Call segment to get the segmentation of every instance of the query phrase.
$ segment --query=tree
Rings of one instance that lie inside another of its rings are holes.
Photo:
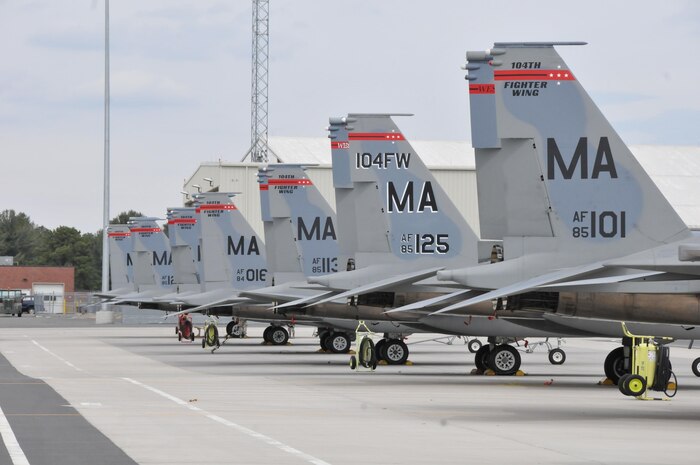
[[[144,216],[142,213],[134,210],[130,210],[128,211],[120,213],[110,221],[110,224],[127,224],[130,217],[140,217]]]
[[[42,233],[46,231],[44,228],[37,228],[27,215],[23,213],[17,213],[13,210],[4,210],[0,215],[0,255],[5,256],[13,256],[16,264],[32,264],[36,251],[41,239]]]

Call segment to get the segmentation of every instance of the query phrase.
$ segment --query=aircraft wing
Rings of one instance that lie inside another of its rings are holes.
[[[192,313],[201,312],[206,310],[210,308],[225,305],[234,305],[240,303],[244,303],[250,300],[246,298],[238,298],[234,297],[232,298],[222,299],[218,301],[211,302],[206,304],[172,313],[169,313],[163,317],[164,319],[186,313]]]
[[[487,301],[515,294],[520,294],[550,284],[558,283],[571,278],[579,277],[604,268],[601,262],[587,265],[559,270],[522,281],[494,290],[449,306],[429,314],[434,315],[459,309]]]
[[[434,267],[434,268],[419,270],[419,271],[391,277],[346,291],[309,304],[311,306],[326,303],[333,300],[379,291],[389,288],[395,287],[422,280],[440,271],[444,267]]]

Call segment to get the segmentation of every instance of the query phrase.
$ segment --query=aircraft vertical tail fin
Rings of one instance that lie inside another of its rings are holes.
[[[141,292],[141,286],[145,286],[169,288],[173,285],[172,259],[168,239],[156,222],[157,218],[141,217],[129,218],[129,226],[133,243],[133,253],[132,259],[134,266],[133,277]]]
[[[133,250],[133,246],[130,229],[127,225],[118,224],[108,225],[107,231],[109,247],[110,283],[110,290],[122,289],[133,285],[133,266],[131,256]]]
[[[199,258],[199,248],[200,228],[196,216],[195,207],[187,207],[185,208],[170,208],[167,213],[170,244],[172,255],[174,282],[179,285],[182,284],[188,285],[201,284],[201,274],[199,268],[201,261]]]
[[[264,244],[232,201],[236,194],[222,192],[195,194],[201,229],[201,252],[207,291],[216,288],[250,289],[265,287],[267,271]]]
[[[265,183],[260,186],[266,186],[266,193],[269,204],[269,214],[274,224],[282,223],[277,231],[287,237],[274,236],[282,241],[292,239],[294,260],[296,262],[295,271],[301,271],[306,277],[322,275],[338,271],[338,257],[339,253],[336,234],[335,213],[308,176],[304,165],[284,164],[267,165],[264,171]],[[276,244],[275,250],[281,252]]]
[[[688,229],[583,88],[576,77],[555,49],[554,45],[583,45],[578,43],[496,43],[491,51],[467,53],[467,63],[473,144],[476,150],[477,177],[481,231],[484,238],[497,239],[511,237],[518,238],[516,246],[505,244],[506,258],[540,250],[571,252],[571,260],[595,260],[602,257],[619,256],[681,238],[688,234]]]
[[[330,132],[340,241],[344,241],[348,229],[357,251],[356,259],[360,267],[379,260],[391,262],[413,263],[416,267],[442,265],[449,266],[452,259],[462,264],[476,264],[478,238],[458,210],[388,114],[350,114],[345,118],[331,118]]]

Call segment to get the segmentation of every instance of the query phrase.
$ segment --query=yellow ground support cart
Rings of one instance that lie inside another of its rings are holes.
[[[635,397],[641,400],[663,400],[648,396],[649,391],[663,392],[669,397],[673,397],[677,390],[677,381],[670,362],[670,348],[659,343],[660,340],[671,340],[671,338],[656,338],[652,336],[641,336],[630,333],[623,321],[622,326],[624,334],[632,340],[630,358],[630,372],[619,378],[618,387],[621,393],[627,396]],[[673,383],[669,382],[673,376]]]

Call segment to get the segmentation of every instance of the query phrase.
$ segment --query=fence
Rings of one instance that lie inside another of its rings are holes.
[[[70,314],[94,312],[100,306],[94,305],[100,301],[100,298],[88,292],[73,292],[61,294],[34,294],[34,309],[35,313],[51,313]]]

